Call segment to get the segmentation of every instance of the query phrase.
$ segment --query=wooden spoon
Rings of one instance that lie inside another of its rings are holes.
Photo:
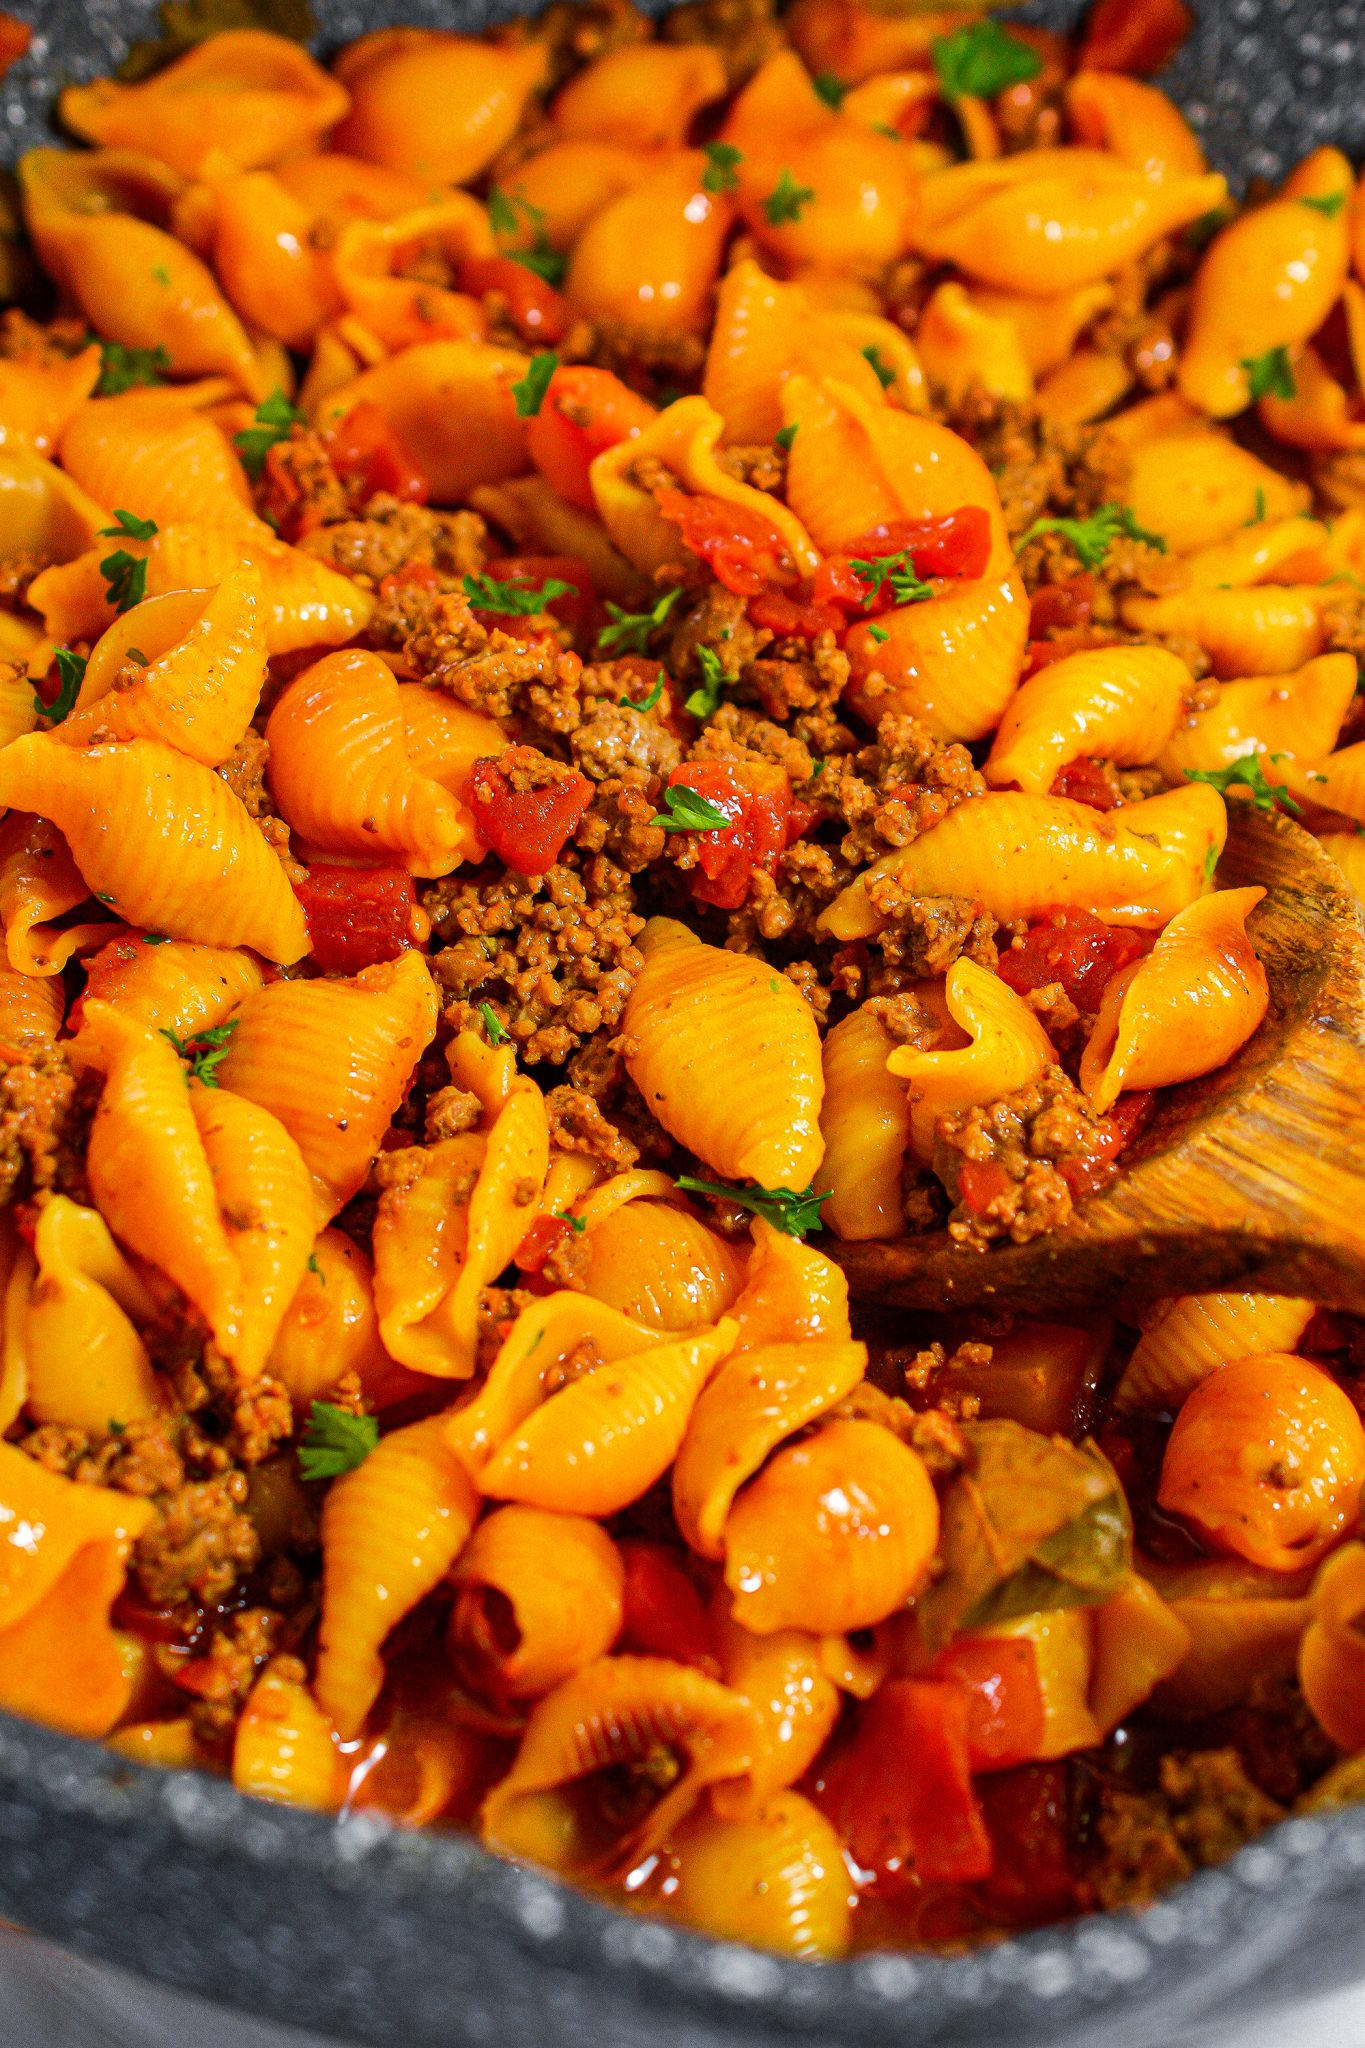
[[[1227,847],[1217,873],[1220,887],[1262,884],[1268,892],[1249,924],[1270,983],[1270,1007],[1261,1028],[1231,1063],[1211,1076],[1172,1089],[1111,1187],[1081,1203],[1064,1226],[1027,1244],[964,1250],[940,1232],[903,1240],[823,1245],[846,1271],[854,1297],[920,1309],[1002,1308],[1032,1313],[1106,1305],[1117,1311],[1165,1295],[1221,1290],[1290,1293],[1332,1307],[1365,1314],[1365,931],[1354,893],[1313,839],[1287,817],[1234,800]]]

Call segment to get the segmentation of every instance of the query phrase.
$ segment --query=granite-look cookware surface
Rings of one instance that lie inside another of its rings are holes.
[[[0,1715],[0,1914],[92,1954],[220,2001],[352,2041],[410,2048],[790,2048],[914,2048],[930,2041],[948,2048],[1156,2048],[1206,2014],[1247,2011],[1365,1974],[1365,1809],[1285,1824],[1148,1910],[1051,1928],[959,1959],[887,1954],[826,1966],[792,1963],[622,1916],[486,1854],[469,1838],[393,1832],[365,1819],[335,1822],[246,1800],[213,1778],[139,1770],[100,1749]],[[1235,180],[1280,175],[1313,145],[1329,141],[1365,155],[1365,0],[1200,0],[1198,30],[1163,79],[1200,132],[1212,161]],[[60,85],[107,71],[135,37],[154,32],[153,0],[7,0],[36,27],[32,50],[0,85],[0,157],[50,139],[49,108]],[[512,8],[490,0],[314,0],[324,49],[392,20],[474,28]],[[1074,8],[1036,4],[1030,16],[1061,22]]]

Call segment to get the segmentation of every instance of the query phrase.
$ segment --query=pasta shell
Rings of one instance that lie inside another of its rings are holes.
[[[93,400],[78,410],[61,438],[61,459],[63,466],[95,500],[126,506],[163,527],[179,521],[203,520],[210,524],[231,523],[250,507],[250,490],[241,463],[223,433],[203,414],[164,393],[135,389],[113,398]]]
[[[1034,378],[1015,323],[979,305],[959,282],[948,281],[937,287],[923,309],[916,329],[916,343],[925,374],[950,402],[958,403],[974,385],[1000,400],[1022,402],[1033,398]]]
[[[560,135],[572,139],[595,139],[636,148],[683,144],[696,114],[707,104],[722,97],[727,87],[726,67],[719,51],[709,44],[627,43],[594,58],[563,86],[552,103],[551,118]]]
[[[649,597],[649,585],[612,543],[603,524],[593,514],[568,501],[543,478],[534,475],[476,488],[469,496],[470,506],[498,524],[525,552],[576,556],[587,564],[596,592],[627,609],[638,608]]]
[[[145,1287],[119,1251],[99,1213],[56,1194],[40,1210],[33,1245],[37,1269],[28,1299],[25,1334],[28,1374],[27,1407],[34,1420],[106,1435],[112,1420],[122,1424],[154,1415],[160,1405],[158,1385],[133,1318],[151,1322],[156,1309]]]
[[[851,1012],[825,1036],[823,1050],[825,1097],[820,1121],[826,1151],[814,1185],[830,1194],[821,1211],[822,1220],[845,1242],[900,1235],[905,1227],[901,1196],[902,1168],[911,1126],[907,1093],[886,1067],[894,1043],[873,1014],[862,1009]]]
[[[86,1002],[82,1033],[72,1049],[80,1064],[104,1073],[104,1086],[90,1132],[87,1169],[93,1199],[115,1235],[134,1252],[168,1275],[203,1315],[221,1352],[233,1357],[241,1337],[243,1304],[240,1268],[228,1241],[181,1061],[164,1036],[121,1014],[107,1003]]]
[[[841,1844],[833,1825],[810,1801],[793,1792],[779,1792],[742,1818],[726,1819],[715,1810],[696,1812],[670,1844],[670,1908],[685,1924],[712,1937],[796,1957],[831,1960],[844,1955],[850,1936],[852,1893]]]
[[[582,1517],[553,1514],[531,1507],[511,1504],[483,1519],[457,1562],[453,1575],[457,1591],[451,1622],[451,1646],[459,1667],[476,1688],[496,1700],[532,1697],[545,1692],[610,1649],[621,1629],[625,1570],[615,1543],[595,1522]]]
[[[65,989],[60,981],[49,978],[38,978],[6,968],[0,970],[0,1046],[9,1057],[22,1056],[25,1052],[53,1044],[62,1023],[65,1009]]]
[[[455,1410],[448,1423],[450,1445],[476,1479],[500,1446],[534,1413],[539,1403],[569,1381],[572,1365],[586,1357],[593,1366],[612,1365],[648,1348],[654,1337],[615,1311],[580,1295],[564,1291],[545,1296],[522,1311],[507,1334],[483,1384],[469,1401]]]
[[[906,1081],[910,1108],[910,1139],[913,1152],[923,1165],[932,1161],[938,1122],[956,1111],[982,1105],[1031,1085],[1056,1060],[1053,1049],[1035,1014],[1018,994],[992,973],[962,955],[946,976],[945,995],[950,1018],[969,1035],[968,1046],[922,1052],[903,1045],[892,1050],[887,1061],[888,1071]]]
[[[798,1782],[818,1756],[840,1715],[840,1690],[822,1668],[820,1641],[813,1635],[794,1629],[757,1637],[730,1618],[722,1595],[713,1605],[710,1617],[724,1682],[751,1703],[764,1738],[745,1785],[718,1789],[713,1796],[718,1812],[737,1815],[755,1803]]]
[[[1183,1715],[1218,1713],[1243,1704],[1251,1687],[1295,1678],[1299,1645],[1313,1615],[1309,1600],[1290,1596],[1296,1582],[1284,1576],[1282,1590],[1270,1589],[1258,1596],[1170,1598],[1171,1611],[1190,1634],[1190,1646],[1180,1664],[1156,1689],[1155,1703],[1160,1711]]]
[[[939,1521],[937,1499],[923,1460],[888,1429],[859,1419],[825,1422],[814,1435],[780,1449],[735,1500],[725,1528],[725,1582],[733,1597],[732,1614],[741,1625],[760,1635],[795,1626],[830,1635],[871,1626],[903,1605],[922,1583],[936,1549]]]
[[[1066,109],[1076,136],[1081,143],[1108,151],[1151,177],[1203,175],[1207,168],[1199,142],[1175,104],[1161,91],[1120,71],[1080,70],[1072,76],[1065,88]]]
[[[226,1088],[193,1086],[190,1101],[230,1246],[242,1277],[242,1315],[234,1362],[239,1378],[246,1380],[259,1376],[312,1253],[319,1220],[317,1200],[307,1168],[297,1145],[274,1116]]]
[[[127,1713],[132,1689],[122,1653],[121,1639],[110,1623],[112,1605],[125,1584],[127,1546],[122,1542],[90,1542],[77,1551],[50,1592],[17,1623],[0,1634],[0,1709],[77,1735],[103,1736]]]
[[[1255,1033],[1269,1005],[1268,979],[1245,929],[1245,919],[1266,892],[1259,888],[1217,892],[1189,905],[1168,923],[1151,954],[1110,979],[1080,1065],[1081,1086],[1097,1110],[1106,1112],[1124,1089],[1163,1087],[1194,1078],[1223,1065]]]
[[[1146,1579],[1136,1576],[1092,1612],[1092,1658],[1088,1700],[1090,1713],[1102,1735],[1108,1734],[1149,1698],[1158,1685],[1180,1667],[1193,1641],[1189,1629]]]
[[[344,1376],[355,1374],[369,1403],[380,1409],[423,1384],[389,1360],[380,1341],[374,1305],[372,1267],[364,1252],[339,1229],[326,1229],[316,1238],[304,1273],[280,1323],[266,1362],[266,1371],[288,1389],[297,1414],[307,1414],[313,1399],[322,1399]]]
[[[377,405],[403,446],[420,452],[421,468],[435,504],[462,504],[473,489],[520,474],[529,467],[524,430],[510,387],[525,374],[528,358],[516,352],[469,339],[424,342],[381,361],[329,394],[318,410],[318,423],[324,427],[344,418],[363,402]]]
[[[616,323],[633,335],[704,334],[724,248],[734,217],[730,199],[707,190],[704,184],[705,159],[699,150],[672,152],[657,169],[607,203],[585,226],[574,248],[562,288],[573,307],[591,319]]]
[[[1009,321],[1015,330],[1026,363],[1035,377],[1044,377],[1070,360],[1082,333],[1114,302],[1114,288],[1104,279],[1066,291],[1039,297],[978,287],[971,292],[974,304],[984,312]]]
[[[1272,763],[1271,774],[1291,791],[1318,807],[1359,821],[1365,814],[1365,744],[1357,743],[1325,755],[1312,765],[1278,755]]]
[[[0,824],[0,921],[4,927],[6,957],[11,968],[22,974],[44,977],[57,975],[90,938],[90,927],[59,926],[52,922],[88,900],[90,892],[59,832],[47,821],[16,810]]]
[[[629,1000],[624,1018],[628,1070],[654,1113],[669,1132],[723,1178],[750,1178],[767,1187],[806,1188],[820,1162],[818,1119],[823,1095],[818,1032],[809,1008],[792,983],[755,958],[708,946],[671,919],[653,918],[640,940],[646,963]],[[723,1068],[716,1061],[716,1046],[727,1048]]]
[[[443,1334],[432,1326],[432,1318],[455,1285],[466,1257],[470,1196],[485,1155],[486,1139],[473,1131],[431,1147],[413,1147],[400,1164],[403,1170],[382,1192],[374,1226],[375,1294],[381,1337],[388,1352],[408,1367],[440,1369],[449,1375],[453,1364],[465,1378],[473,1371],[473,1353],[462,1344],[453,1360],[449,1331]]]
[[[441,31],[406,27],[376,31],[349,45],[333,68],[351,96],[351,111],[332,137],[336,148],[428,183],[461,184],[478,175],[510,140],[519,125],[527,98],[543,80],[549,52],[539,40],[494,43]]]
[[[41,458],[51,455],[73,413],[89,398],[100,376],[101,355],[94,344],[69,358],[61,357],[50,364],[39,361],[7,360],[0,363],[0,444],[8,450],[30,450]]]
[[[1223,434],[1210,430],[1193,430],[1189,419],[1179,431],[1147,438],[1132,447],[1129,477],[1122,496],[1141,526],[1164,535],[1169,550],[1180,554],[1225,540],[1257,518],[1282,519],[1307,509],[1310,495],[1306,487],[1289,479]],[[1132,419],[1138,408],[1122,417]]]
[[[674,1516],[688,1546],[702,1556],[717,1560],[724,1555],[726,1524],[738,1492],[778,1446],[842,1400],[861,1381],[867,1365],[867,1347],[846,1340],[830,1339],[769,1344],[731,1356],[698,1398],[678,1452],[672,1478]]]
[[[410,950],[393,962],[377,964],[348,979],[276,982],[247,996],[236,1013],[235,1028],[219,1073],[220,1083],[275,1115],[298,1145],[329,1215],[344,1205],[361,1185],[417,1064],[435,1032],[439,1005],[424,956]]]
[[[169,1029],[184,1041],[226,1021],[243,997],[263,985],[263,969],[247,951],[168,940],[152,946],[141,934],[129,933],[112,940],[88,960],[85,999],[105,1002],[154,1031]],[[79,1010],[71,1020],[78,1025]]]
[[[623,1874],[663,1841],[693,1808],[708,1786],[741,1776],[752,1764],[758,1734],[752,1709],[737,1694],[689,1666],[653,1657],[601,1658],[567,1679],[533,1709],[512,1769],[490,1792],[480,1814],[480,1833],[487,1844],[519,1859],[532,1859],[559,1871],[606,1877]],[[629,1802],[613,1792],[623,1777],[640,1795]],[[672,1760],[669,1774],[656,1768],[662,1756]]]
[[[1355,694],[1356,681],[1353,656],[1333,653],[1322,655],[1287,674],[1245,677],[1224,682],[1212,707],[1189,715],[1171,736],[1158,761],[1163,773],[1172,781],[1192,769],[1219,769],[1252,753],[1270,756],[1288,752],[1310,763],[1330,751]]]
[[[1313,586],[1265,585],[1243,589],[1193,589],[1155,598],[1131,597],[1122,604],[1123,623],[1151,636],[1193,640],[1205,650],[1216,677],[1238,677],[1252,672],[1283,673],[1300,668],[1321,652],[1324,639],[1322,611],[1331,594]]]
[[[33,1612],[59,1584],[76,1555],[89,1548],[113,1547],[120,1563],[125,1563],[134,1543],[157,1517],[153,1503],[118,1490],[76,1482],[54,1474],[11,1443],[0,1444],[0,1522],[12,1529],[25,1528],[29,1538],[22,1544],[11,1541],[0,1547],[0,1640],[9,1641],[17,1625]]]
[[[20,447],[7,446],[0,450],[0,544],[9,552],[28,552],[46,557],[56,563],[68,562],[92,546],[101,529],[111,523],[111,515],[63,470]]]
[[[730,268],[720,285],[703,380],[704,398],[724,420],[727,439],[742,443],[769,442],[784,424],[779,394],[784,381],[795,372],[836,377],[862,391],[871,403],[880,402],[881,388],[874,370],[857,346],[840,333],[837,322],[812,309],[800,286],[778,282],[747,257]]]
[[[1365,836],[1354,831],[1320,835],[1318,842],[1320,847],[1343,873],[1359,900],[1365,901]]]
[[[1084,1607],[1066,1607],[1023,1615],[987,1630],[968,1632],[965,1641],[1027,1642],[1033,1648],[1035,1673],[1043,1715],[1043,1730],[1034,1753],[1039,1760],[1059,1757],[1094,1745],[1101,1737],[1090,1703],[1093,1661],[1093,1624],[1091,1611]]]
[[[821,926],[841,941],[865,937],[883,928],[888,918],[877,906],[882,887],[918,894],[966,895],[1002,921],[1033,917],[1052,904],[1081,904],[1108,921],[1158,928],[1200,894],[1206,857],[1220,855],[1226,839],[1226,808],[1221,797],[1206,784],[1192,784],[1106,815],[1063,798],[997,793],[964,801],[940,824],[908,846],[882,858],[846,888],[821,918]],[[1018,858],[1027,845],[1029,860]]]
[[[523,201],[523,233],[527,246],[533,245],[535,228],[542,232],[551,249],[565,252],[573,246],[588,223],[616,197],[651,174],[662,161],[661,152],[588,139],[551,141],[508,172],[500,188],[514,201]]]
[[[232,1783],[238,1791],[293,1807],[331,1812],[340,1805],[345,1772],[331,1723],[303,1683],[282,1677],[268,1666],[251,1690],[236,1725],[232,1758]]]
[[[741,1329],[736,1351],[755,1351],[762,1346],[820,1338],[847,1340],[851,1337],[848,1284],[840,1268],[822,1253],[770,1225],[764,1218],[756,1218],[752,1226],[753,1245],[744,1288],[734,1305],[734,1315]]]
[[[344,1741],[358,1735],[384,1683],[381,1646],[394,1625],[443,1580],[465,1543],[478,1513],[478,1499],[461,1463],[444,1446],[445,1417],[433,1416],[389,1434],[360,1465],[331,1483],[322,1510],[322,1608],[314,1695]]]
[[[457,276],[462,262],[495,254],[495,243],[485,209],[468,194],[457,193],[437,203],[386,221],[356,221],[342,231],[333,254],[332,272],[346,307],[386,349],[392,351],[445,337],[485,339],[488,320],[479,298],[408,275],[409,266],[429,252]]]
[[[588,1261],[581,1280],[586,1292],[651,1330],[674,1334],[718,1319],[730,1310],[744,1283],[743,1261],[733,1248],[690,1213],[667,1201],[631,1201],[589,1225],[587,1235]]]
[[[1189,1393],[1218,1366],[1233,1359],[1273,1351],[1293,1351],[1314,1312],[1313,1302],[1292,1297],[1238,1293],[1214,1293],[1177,1297],[1162,1305],[1156,1319],[1147,1325],[1124,1370],[1113,1397],[1115,1407],[1123,1413],[1145,1409],[1176,1411]]]
[[[282,868],[241,803],[214,772],[156,740],[140,738],[77,750],[48,735],[32,734],[0,751],[0,801],[47,817],[62,830],[89,889],[143,929],[217,945],[245,945],[284,965],[300,959],[308,950],[306,923]],[[139,819],[137,833],[110,831],[110,819]]]
[[[1124,767],[1152,761],[1172,737],[1195,683],[1186,664],[1162,647],[1120,647],[1082,651],[1047,665],[1025,681],[1007,706],[985,767],[986,778],[993,784],[1015,784],[1027,794],[1046,795],[1060,769],[1080,755],[1105,757]]]
[[[343,86],[288,37],[252,30],[224,30],[199,43],[152,76],[130,85],[108,77],[64,90],[59,108],[64,125],[101,148],[144,150],[190,178],[220,165],[246,170],[311,146],[346,113],[349,102]]]

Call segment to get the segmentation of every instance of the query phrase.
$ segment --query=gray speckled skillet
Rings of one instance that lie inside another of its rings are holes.
[[[1220,1870],[1195,1878],[1142,1916],[1118,1915],[1046,1930],[962,1959],[874,1956],[830,1967],[787,1963],[624,1917],[492,1858],[469,1839],[394,1833],[368,1821],[332,1822],[243,1800],[219,1780],[130,1767],[99,1748],[0,1715],[0,1913],[90,1953],[201,1995],[348,2040],[413,2048],[737,2048],[907,2048],[930,2041],[946,2048],[1154,2048],[1207,2014],[1248,2010],[1365,1974],[1365,1809],[1280,1826]],[[1203,0],[1198,31],[1166,76],[1219,166],[1235,179],[1280,173],[1318,141],[1365,154],[1365,0]],[[0,86],[0,158],[49,138],[48,113],[58,86],[105,71],[154,20],[153,0],[6,0],[38,30],[30,54]],[[509,6],[477,0],[314,0],[328,46],[389,20],[476,28]],[[1075,10],[1051,0],[1028,11],[1058,21]]]

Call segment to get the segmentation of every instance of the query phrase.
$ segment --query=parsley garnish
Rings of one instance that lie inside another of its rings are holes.
[[[1213,881],[1219,859],[1219,851],[1216,842],[1212,842],[1207,850],[1203,865],[1203,879],[1206,884]]]
[[[54,723],[59,723],[67,717],[75,706],[85,674],[87,660],[66,648],[58,648],[53,652],[59,680],[58,692],[51,705],[46,704],[35,691],[33,699],[34,708],[38,715],[47,717]]]
[[[702,174],[701,183],[704,190],[713,194],[722,194],[735,190],[739,184],[737,169],[742,159],[742,151],[735,145],[714,141],[705,145],[706,167]]]
[[[860,351],[875,373],[883,389],[887,389],[895,382],[896,372],[886,364],[875,344],[869,344]]]
[[[154,281],[169,290],[171,281],[168,268],[161,263],[152,267],[150,274]]]
[[[1297,388],[1287,347],[1282,345],[1267,351],[1259,357],[1241,359],[1240,366],[1248,372],[1250,398],[1254,402],[1270,395],[1292,400]]]
[[[167,1038],[179,1056],[189,1063],[189,1077],[198,1079],[205,1087],[217,1088],[219,1084],[217,1070],[227,1055],[230,1039],[237,1026],[237,1019],[191,1034],[183,1042],[173,1030],[163,1027],[160,1034]]]
[[[168,935],[152,933],[143,933],[143,942],[149,946],[158,946],[168,942]]]
[[[567,267],[567,258],[552,248],[545,233],[545,211],[517,195],[509,195],[495,187],[490,190],[487,203],[490,223],[504,254],[552,285],[560,284]],[[529,249],[509,248],[505,246],[507,239],[520,233],[522,218],[532,231],[535,240]]]
[[[730,828],[731,820],[723,810],[686,784],[674,784],[665,788],[662,796],[667,809],[648,820],[668,832],[701,831],[724,831]]]
[[[848,89],[834,72],[829,70],[823,70],[814,76],[812,82],[815,92],[824,103],[836,112],[840,110]]]
[[[685,1175],[677,1177],[676,1186],[686,1192],[707,1195],[732,1202],[765,1218],[773,1227],[792,1237],[802,1238],[807,1232],[822,1229],[821,1205],[829,1197],[829,1191],[817,1195],[811,1187],[799,1192],[784,1188],[766,1189],[754,1187],[740,1187]]]
[[[899,605],[925,601],[934,596],[933,584],[918,576],[910,550],[906,549],[888,556],[870,559],[850,559],[850,566],[858,578],[866,587],[868,600],[880,595],[884,585],[888,586],[894,602]]]
[[[576,586],[551,576],[540,589],[528,588],[486,577],[466,574],[462,578],[465,595],[476,609],[499,615],[523,617],[535,616],[544,612],[553,599],[576,592]]]
[[[355,1415],[332,1404],[314,1400],[311,1405],[310,1417],[298,1454],[301,1475],[306,1482],[335,1479],[359,1467],[377,1445],[379,1438],[378,1419],[371,1415]]]
[[[551,351],[541,351],[532,356],[524,377],[510,386],[515,401],[517,416],[521,418],[535,417],[539,414],[553,376],[559,365],[558,355]]]
[[[728,675],[714,651],[706,646],[698,646],[697,657],[703,680],[701,686],[689,694],[685,701],[685,710],[704,722],[714,717],[721,703],[724,687],[732,678]]]
[[[1165,553],[1165,539],[1141,527],[1130,509],[1108,501],[1086,519],[1044,518],[1034,521],[1017,542],[1017,552],[1044,533],[1056,532],[1069,541],[1084,568],[1097,569],[1102,566],[1114,541],[1121,535],[1143,542]]]
[[[798,431],[799,423],[793,422],[778,430],[773,437],[774,445],[786,452],[790,451]]]
[[[790,169],[783,166],[775,187],[763,202],[763,211],[770,225],[777,226],[798,221],[804,208],[815,196],[814,189],[798,185]]]
[[[1269,783],[1259,753],[1251,752],[1220,769],[1206,770],[1185,770],[1187,779],[1207,783],[1226,796],[1233,785],[1248,789],[1256,809],[1272,813],[1278,806],[1291,813],[1298,814],[1302,807],[1288,794],[1287,785]],[[1285,758],[1284,754],[1277,753],[1270,756],[1272,762]]]
[[[557,1220],[562,1220],[569,1224],[575,1234],[581,1234],[587,1230],[587,1218],[565,1211],[555,1212]]]
[[[146,596],[147,563],[145,558],[133,556],[124,550],[119,550],[104,558],[99,564],[100,572],[106,579],[106,597],[120,615],[142,602]]]
[[[946,36],[934,37],[931,46],[932,59],[944,98],[954,103],[964,97],[990,99],[1013,86],[1035,77],[1043,68],[1042,57],[1025,42],[996,21],[987,19]]]
[[[326,1284],[325,1278],[315,1253],[311,1253],[307,1261],[307,1271],[319,1279],[322,1284]]]
[[[637,701],[623,695],[618,701],[621,708],[627,708],[638,713],[645,713],[653,709],[660,699],[666,679],[664,670],[660,668],[653,689],[641,700]]]
[[[645,653],[650,635],[665,622],[673,606],[682,594],[682,587],[678,586],[664,593],[649,613],[631,613],[607,600],[605,608],[613,622],[600,630],[597,636],[596,651],[601,654]]]
[[[172,367],[167,351],[160,345],[147,349],[125,346],[116,342],[106,341],[101,343],[101,369],[94,395],[101,397],[117,395],[134,388],[156,385],[164,382]]]
[[[131,538],[142,541],[149,540],[158,532],[157,523],[151,519],[141,519],[125,509],[116,508],[114,514],[116,524],[108,528],[99,530],[101,537]]]
[[[303,416],[289,402],[282,391],[276,390],[257,408],[252,424],[233,436],[233,443],[249,476],[254,480],[259,478],[267,455],[274,446],[288,438],[295,424],[302,424]]]
[[[1249,525],[1266,522],[1267,514],[1267,503],[1265,489],[1259,486],[1255,490],[1253,505],[1253,516],[1244,523]]]
[[[510,1042],[510,1036],[501,1023],[489,1002],[484,1000],[478,1004],[479,1013],[483,1021],[490,1043],[496,1047]]]
[[[1303,196],[1299,199],[1301,204],[1318,212],[1328,219],[1335,219],[1346,203],[1347,195],[1343,192],[1338,192],[1316,196]]]
[[[874,624],[868,626],[869,637],[879,644],[886,642],[890,637],[888,629]]]

